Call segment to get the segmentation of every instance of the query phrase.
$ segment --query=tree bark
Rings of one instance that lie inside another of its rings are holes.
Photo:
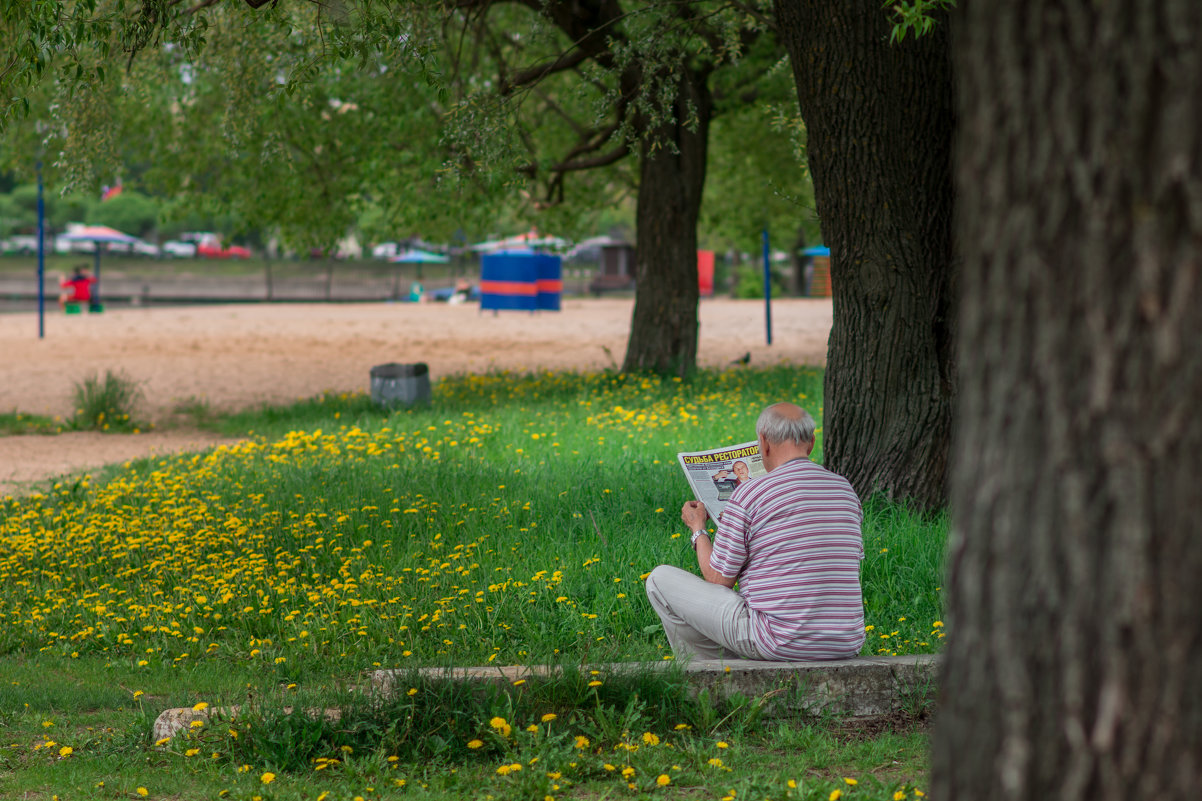
[[[640,180],[636,214],[636,298],[628,344],[623,371],[652,371],[683,376],[695,369],[698,331],[697,227],[705,178],[708,134],[713,107],[707,73],[684,67],[672,111],[673,118],[640,140]]]
[[[879,492],[929,510],[945,505],[952,404],[955,393],[953,298],[955,283],[951,225],[953,202],[951,156],[955,121],[947,25],[941,23],[932,34],[891,45],[888,13],[877,0],[775,0],[778,32],[790,55],[807,132],[807,151],[824,238],[830,248],[834,314],[825,379],[823,450],[825,465],[848,478],[862,497]]]
[[[967,2],[954,13],[961,128],[957,157],[958,230],[964,258],[960,386],[952,493],[954,524],[949,550],[948,643],[933,749],[933,798],[1085,800],[1194,799],[1202,786],[1202,545],[1198,530],[1202,509],[1202,418],[1195,409],[1202,392],[1202,149],[1202,5],[1195,0],[1013,0],[1007,3]]]

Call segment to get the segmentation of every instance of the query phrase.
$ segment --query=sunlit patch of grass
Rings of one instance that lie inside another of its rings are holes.
[[[368,394],[363,392],[325,392],[315,397],[303,399],[284,405],[264,405],[231,413],[211,413],[197,421],[200,426],[231,436],[255,435],[261,437],[276,437],[286,435],[289,431],[313,427],[336,427],[346,424],[371,424],[388,416],[390,412],[374,403]]]
[[[642,589],[642,575],[661,562],[693,566],[675,511],[689,495],[675,462],[676,451],[744,440],[763,405],[785,396],[819,409],[818,371],[776,370],[711,372],[692,382],[601,374],[490,375],[439,382],[433,407],[387,413],[360,396],[324,397],[291,408],[321,424],[191,455],[136,463],[94,486],[62,488],[0,507],[0,613],[6,617],[0,648],[39,648],[66,655],[99,651],[136,662],[255,661],[270,664],[282,679],[302,673],[312,658],[400,667],[422,664],[552,661],[569,654],[609,660],[660,659],[668,653]],[[894,505],[869,504],[866,526],[865,596],[872,649],[893,653],[935,651],[940,637],[937,580],[946,523],[916,519]]]

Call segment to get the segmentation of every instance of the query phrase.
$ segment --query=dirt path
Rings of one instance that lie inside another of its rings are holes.
[[[162,423],[181,402],[202,401],[217,410],[304,399],[325,391],[367,391],[371,366],[387,362],[427,362],[432,378],[499,369],[598,369],[620,364],[625,350],[633,301],[614,299],[568,299],[559,313],[480,313],[475,305],[417,304],[284,304],[113,310],[100,315],[47,315],[45,339],[38,339],[35,314],[0,315],[0,410],[69,417],[73,386],[89,375],[118,370],[140,383],[145,395],[141,416]],[[773,346],[766,345],[763,302],[716,299],[702,302],[698,362],[704,366],[719,366],[750,352],[753,364],[824,364],[831,321],[830,300],[789,299],[773,302]],[[210,435],[169,430],[136,435],[77,433],[48,436],[0,437],[0,497],[55,476],[143,456],[209,447],[219,440]]]

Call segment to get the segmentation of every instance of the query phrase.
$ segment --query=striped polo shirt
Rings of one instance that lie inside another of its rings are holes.
[[[763,656],[773,660],[839,659],[856,656],[866,640],[859,565],[863,558],[861,502],[846,479],[802,457],[738,487],[723,511],[710,560],[711,567],[727,578],[738,578],[738,591],[747,601],[756,642]]]

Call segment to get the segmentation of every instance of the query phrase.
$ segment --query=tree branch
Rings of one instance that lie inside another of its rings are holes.
[[[591,57],[579,48],[574,48],[543,64],[525,68],[513,74],[499,90],[506,95],[512,88],[525,86],[532,83],[536,83],[549,75],[575,68]]]
[[[184,13],[190,15],[209,7],[216,5],[221,0],[201,0],[193,6],[187,9]]]
[[[550,171],[562,175],[570,172],[587,170],[599,167],[608,166],[617,162],[629,154],[629,147],[626,143],[608,152],[589,159],[583,159],[572,161],[565,161],[551,167]]]

